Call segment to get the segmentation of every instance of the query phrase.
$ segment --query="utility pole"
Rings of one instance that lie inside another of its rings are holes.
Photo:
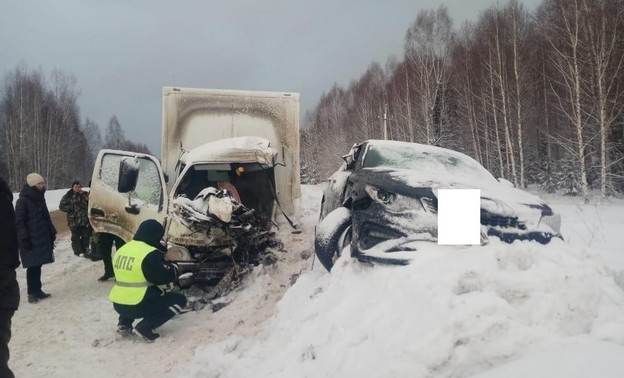
[[[387,124],[388,117],[387,116],[387,112],[388,106],[386,102],[384,105],[384,106],[383,123],[383,139],[386,140],[388,139]]]

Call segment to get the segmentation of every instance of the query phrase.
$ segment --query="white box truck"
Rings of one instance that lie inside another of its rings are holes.
[[[299,162],[299,93],[179,88],[164,87],[162,94],[162,165],[155,156],[119,150],[101,150],[97,157],[92,178],[89,205],[89,218],[95,233],[113,235],[127,241],[131,240],[140,223],[147,219],[156,219],[165,226],[165,239],[171,258],[190,264],[195,274],[189,281],[213,284],[242,264],[250,264],[270,235],[269,230],[277,214],[282,214],[290,221],[297,218],[300,197]]]

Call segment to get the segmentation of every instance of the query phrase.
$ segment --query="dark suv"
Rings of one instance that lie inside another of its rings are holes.
[[[343,157],[345,162],[340,169],[331,176],[324,191],[321,208],[320,222],[316,229],[315,251],[326,270],[331,270],[333,263],[344,247],[350,245],[352,256],[364,261],[406,264],[408,260],[391,252],[416,250],[416,242],[428,241],[437,243],[437,189],[481,189],[481,243],[487,243],[488,237],[494,236],[508,243],[518,240],[533,240],[546,245],[553,237],[560,237],[560,215],[554,213],[546,203],[536,196],[515,188],[507,180],[495,178],[475,160],[458,152],[433,146],[397,141],[369,140],[352,147],[348,154]]]

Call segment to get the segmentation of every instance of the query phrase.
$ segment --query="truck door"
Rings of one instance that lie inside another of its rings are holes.
[[[113,234],[127,241],[131,240],[140,223],[148,219],[154,219],[164,224],[167,212],[168,200],[165,181],[159,161],[154,157],[150,155],[125,151],[111,150],[101,150],[97,157],[92,177],[88,211],[90,222],[95,232]],[[119,193],[118,188],[121,160],[126,157],[134,158],[138,160],[139,171],[136,186],[133,191],[126,193]]]

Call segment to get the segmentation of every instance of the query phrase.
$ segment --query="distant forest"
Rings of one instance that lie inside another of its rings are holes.
[[[341,165],[340,157],[355,143],[368,139],[391,139],[429,144],[458,150],[475,158],[497,177],[503,177],[522,188],[534,183],[546,191],[580,195],[588,200],[591,190],[599,190],[603,198],[624,192],[624,0],[545,0],[532,12],[527,11],[518,0],[512,0],[505,4],[491,7],[473,21],[455,27],[445,7],[420,11],[406,31],[403,56],[390,58],[384,67],[375,62],[346,88],[335,85],[321,97],[317,106],[305,115],[301,140],[302,175],[305,183],[323,181]],[[147,146],[126,140],[117,116],[112,115],[102,136],[99,126],[89,119],[82,120],[77,102],[76,78],[57,69],[49,75],[20,65],[6,75],[0,85],[0,173],[15,191],[22,186],[28,173],[37,172],[44,176],[50,189],[67,187],[76,178],[88,183],[97,151],[108,148],[148,152]]]
[[[109,121],[103,137],[99,126],[88,118],[81,123],[79,108],[76,101],[78,94],[75,77],[58,70],[53,71],[48,78],[39,70],[30,71],[21,64],[5,76],[0,88],[0,176],[4,177],[14,191],[18,191],[25,183],[26,176],[32,172],[40,173],[47,181],[47,188],[52,189],[70,187],[73,180],[80,180],[85,186],[90,180],[95,159],[100,149],[108,148],[150,153],[146,145],[134,143],[126,139],[117,117],[113,115]]]
[[[421,11],[406,31],[402,58],[389,58],[385,67],[373,62],[367,71],[345,88],[336,85],[323,95],[315,109],[305,115],[301,155],[304,178],[313,182],[325,179],[342,164],[341,158],[354,143],[369,139],[383,139],[385,117],[388,139],[430,144],[462,151],[476,159],[497,177],[503,177],[520,187],[535,184],[550,192],[581,195],[587,200],[592,189],[600,190],[602,198],[624,192],[624,0],[546,0],[533,12],[526,11],[519,1],[512,0],[505,5],[494,6],[481,13],[475,21],[454,28],[446,8]]]

